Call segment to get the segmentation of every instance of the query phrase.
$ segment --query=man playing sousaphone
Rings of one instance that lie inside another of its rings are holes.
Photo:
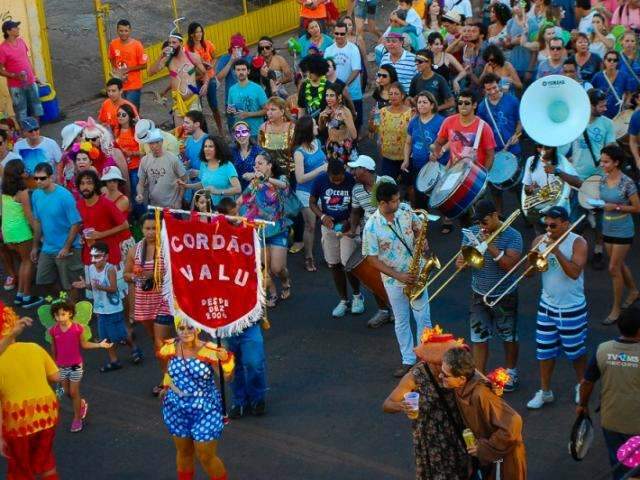
[[[149,75],[153,76],[166,67],[169,71],[171,91],[173,102],[173,112],[175,127],[181,126],[186,113],[193,110],[201,111],[200,96],[206,95],[208,84],[204,83],[201,88],[197,88],[196,71],[201,75],[206,75],[206,69],[199,55],[188,51],[183,48],[183,38],[176,28],[171,31],[166,45],[162,51],[162,55],[149,69]]]
[[[449,144],[450,158],[446,168],[450,168],[463,159],[480,165],[489,171],[493,163],[496,144],[492,130],[486,123],[475,114],[477,103],[474,93],[466,89],[460,93],[457,100],[458,114],[449,116],[444,120],[437,137],[431,148],[435,159],[439,158],[443,152],[443,146],[447,143]],[[445,225],[452,223],[444,219]],[[449,233],[452,227],[447,231],[442,233]],[[463,224],[468,222],[461,220]]]

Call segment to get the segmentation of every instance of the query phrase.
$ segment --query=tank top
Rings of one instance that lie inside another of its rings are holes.
[[[33,238],[32,230],[25,215],[23,207],[21,203],[14,200],[11,196],[2,194],[2,222],[1,227],[3,238],[5,243],[18,243],[30,240]]]
[[[437,65],[434,63],[432,68],[434,72],[440,75],[448,81],[449,83],[451,74],[450,67],[446,64],[445,59],[445,55],[443,55],[442,59],[442,63]]]
[[[548,256],[549,266],[547,271],[542,273],[542,291],[541,300],[552,307],[563,308],[575,307],[584,304],[585,300],[584,289],[584,274],[582,271],[578,279],[574,280],[567,276],[554,254]],[[570,259],[572,255],[574,242],[581,237],[575,233],[571,232],[559,246],[559,250],[565,257]]]
[[[293,128],[290,124],[285,132],[266,132],[265,130],[261,129],[258,136],[258,144],[266,151],[270,154],[272,158],[280,163],[280,166],[288,172],[292,172],[294,168],[293,166],[292,157],[290,146],[293,136]]]
[[[93,299],[93,312],[100,314],[112,314],[124,311],[119,289],[114,292],[107,292],[103,290],[92,289]],[[108,272],[116,268],[112,265],[107,263],[105,267],[102,271],[98,271],[94,265],[89,265],[89,283],[97,282],[100,286],[108,286],[109,284]],[[117,282],[117,274],[116,276],[116,284]]]
[[[316,139],[313,143],[316,149],[313,153],[310,153],[300,146],[301,147],[296,148],[296,152],[300,152],[302,154],[303,158],[304,173],[306,174],[322,165],[326,162],[326,156],[320,147],[318,140]],[[315,179],[302,183],[297,183],[296,190],[310,193]]]

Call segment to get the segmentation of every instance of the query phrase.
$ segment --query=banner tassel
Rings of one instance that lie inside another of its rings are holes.
[[[153,274],[154,280],[154,290],[159,291],[163,281],[162,269],[161,260],[161,251],[162,247],[161,232],[162,228],[161,221],[161,210],[157,209],[154,212],[156,244],[156,248],[154,254],[154,270]]]
[[[263,281],[265,291],[263,297],[265,300],[268,296],[268,282],[269,278],[268,259],[268,254],[266,244],[266,236],[264,224],[260,226],[260,232],[262,236],[262,240],[264,259],[263,266],[264,264],[264,270],[263,274],[264,282]],[[268,308],[265,301],[263,304],[263,318],[261,324],[263,330],[267,330],[271,328],[271,325],[268,318]]]
[[[223,421],[226,425],[229,421],[227,413],[226,399],[225,384],[224,372],[223,370],[222,363],[219,359],[218,364],[218,369],[220,381],[221,406],[222,407]],[[220,336],[216,336],[217,346],[219,349],[222,348]]]

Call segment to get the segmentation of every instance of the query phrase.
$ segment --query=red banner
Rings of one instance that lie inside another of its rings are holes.
[[[165,287],[170,287],[176,314],[189,319],[199,327],[215,336],[223,337],[237,334],[260,319],[262,315],[261,297],[260,248],[257,233],[252,226],[231,224],[223,217],[215,217],[211,223],[206,223],[195,217],[183,221],[165,213],[162,232],[164,257],[168,264],[166,270]]]

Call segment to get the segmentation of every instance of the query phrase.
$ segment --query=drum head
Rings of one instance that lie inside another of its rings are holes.
[[[582,413],[576,420],[572,428],[569,446],[569,450],[572,457],[575,461],[581,461],[587,454],[593,442],[594,436],[593,426],[590,417]]]
[[[416,178],[416,189],[423,193],[429,193],[434,187],[442,175],[444,170],[443,166],[438,161],[428,161],[420,170]]]
[[[600,199],[600,181],[602,177],[599,175],[593,175],[584,180],[584,181],[578,192],[578,199],[579,203],[584,209],[591,210],[595,208],[589,201],[591,199]]]
[[[620,139],[627,135],[630,122],[633,110],[624,110],[617,115],[613,120],[615,132],[616,139]]]
[[[508,151],[501,151],[496,153],[492,167],[488,174],[488,181],[496,186],[512,179],[517,174],[519,167],[519,163],[517,157]]]
[[[437,208],[451,196],[465,179],[471,167],[471,165],[461,160],[452,167],[445,171],[434,187],[432,194],[429,200],[429,208]]]

